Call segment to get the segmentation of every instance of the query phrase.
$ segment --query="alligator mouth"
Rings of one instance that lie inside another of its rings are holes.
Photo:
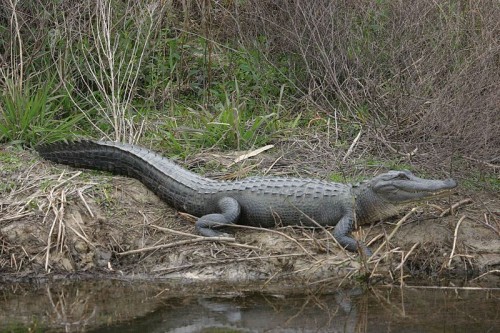
[[[438,198],[446,197],[452,193],[453,188],[448,188],[440,190],[432,191],[415,191],[399,190],[397,196],[401,196],[401,200],[397,200],[401,203],[410,202],[416,202],[430,200]]]

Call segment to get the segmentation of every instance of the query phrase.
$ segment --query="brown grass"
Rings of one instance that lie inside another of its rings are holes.
[[[440,1],[426,0],[414,2],[394,1],[362,1],[322,0],[314,1],[294,0],[285,2],[273,0],[250,0],[240,7],[228,25],[243,40],[253,44],[256,36],[265,36],[270,60],[273,54],[284,52],[295,57],[304,71],[296,73],[304,93],[336,119],[353,121],[365,126],[382,149],[387,151],[386,143],[390,143],[398,152],[409,153],[417,149],[427,167],[450,165],[451,158],[467,159],[466,168],[473,161],[475,167],[497,172],[500,161],[500,57],[500,26],[497,21],[500,16],[500,4],[496,1]],[[344,133],[344,139],[352,140],[357,133]]]

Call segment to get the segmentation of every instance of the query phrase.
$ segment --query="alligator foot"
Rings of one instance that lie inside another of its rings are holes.
[[[340,246],[349,251],[354,252],[360,252],[367,257],[369,257],[372,255],[372,251],[365,245],[361,242],[356,240],[350,236],[351,230],[352,230],[353,220],[352,216],[350,214],[346,214],[339,222],[336,226],[333,232],[334,237],[337,241]]]
[[[202,236],[211,237],[219,237],[225,235],[223,232],[213,229],[215,228],[219,228],[225,225],[231,224],[235,223],[238,219],[240,214],[240,206],[238,202],[234,198],[228,197],[222,197],[218,202],[218,206],[220,213],[209,214],[202,216],[196,221],[195,225],[196,229]]]

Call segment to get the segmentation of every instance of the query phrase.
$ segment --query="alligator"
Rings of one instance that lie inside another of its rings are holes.
[[[419,178],[409,171],[388,171],[356,185],[336,183],[318,179],[278,177],[251,177],[233,181],[219,181],[203,177],[185,169],[168,159],[157,154],[153,151],[130,144],[102,141],[79,140],[69,142],[63,141],[37,146],[36,150],[44,158],[51,161],[72,166],[106,171],[135,178],[140,181],[158,196],[176,209],[198,217],[194,227],[202,236],[215,237],[223,235],[221,227],[236,224],[269,228],[279,225],[299,225],[316,227],[334,226],[333,235],[339,245],[348,250],[370,256],[370,249],[350,236],[354,226],[376,222],[399,213],[405,208],[417,202],[448,194],[457,184],[453,179],[441,180],[431,180]]]

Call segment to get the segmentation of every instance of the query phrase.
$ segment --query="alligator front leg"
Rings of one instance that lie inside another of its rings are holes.
[[[333,234],[339,245],[351,252],[358,252],[359,248],[368,257],[372,255],[372,251],[365,245],[361,242],[356,240],[350,236],[351,232],[353,228],[353,220],[352,216],[346,215],[339,221],[335,227]]]
[[[208,214],[200,217],[197,221],[195,225],[197,231],[202,235],[208,237],[215,237],[220,236],[224,233],[213,229],[224,225],[236,223],[240,215],[240,205],[236,199],[229,197],[224,197],[219,200],[217,204],[219,213]]]

